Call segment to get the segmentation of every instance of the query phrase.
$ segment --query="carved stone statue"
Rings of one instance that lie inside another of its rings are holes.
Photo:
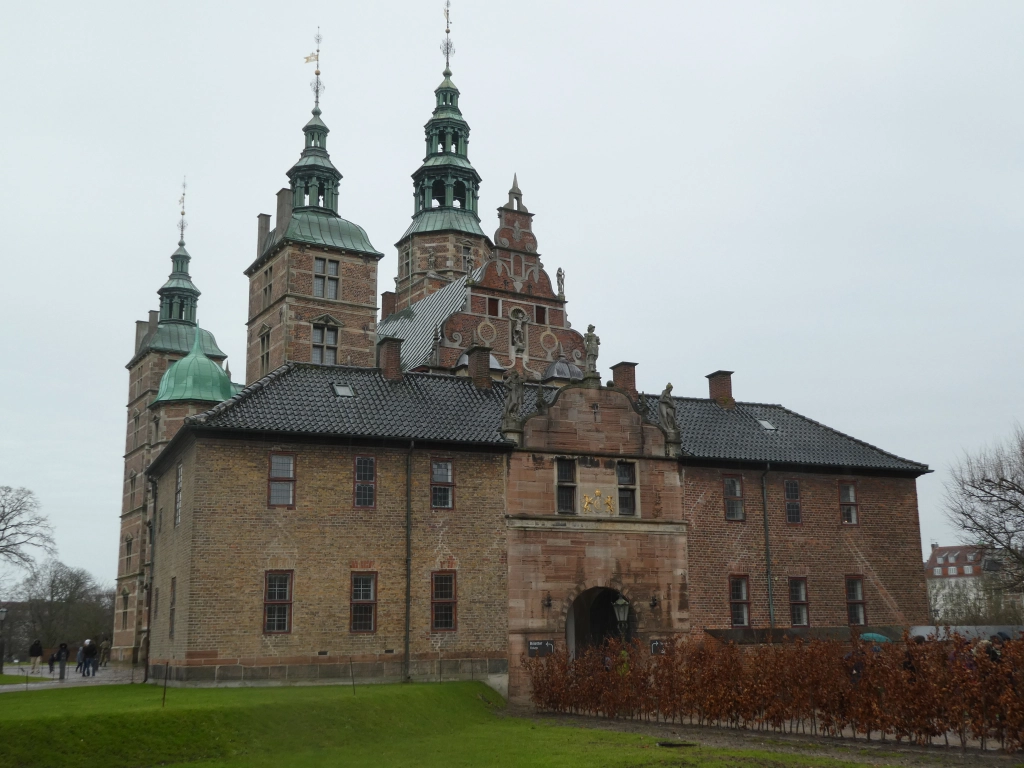
[[[564,271],[560,268],[557,269],[556,276],[558,295],[560,296],[564,295],[564,279],[565,275]]]
[[[511,318],[512,325],[511,338],[513,347],[518,351],[522,351],[525,347],[525,326],[526,318],[522,311],[517,309],[512,313]]]
[[[585,374],[597,374],[596,364],[599,354],[600,338],[594,333],[595,329],[594,325],[590,324],[584,338],[584,343],[586,355]]]
[[[505,381],[506,390],[502,420],[502,428],[506,430],[513,429],[519,429],[519,415],[523,405],[524,389],[524,380],[517,370],[513,368],[506,374]]]
[[[668,439],[671,443],[679,440],[679,432],[676,420],[676,405],[674,399],[671,394],[673,387],[669,382],[659,398],[659,415],[662,426],[665,430]]]

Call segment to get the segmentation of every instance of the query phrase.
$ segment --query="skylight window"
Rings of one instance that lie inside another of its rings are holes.
[[[758,419],[759,424],[767,431],[774,431],[777,429],[774,424],[767,420],[763,419]]]
[[[350,384],[346,383],[333,383],[332,385],[335,395],[339,397],[354,397],[354,390]]]

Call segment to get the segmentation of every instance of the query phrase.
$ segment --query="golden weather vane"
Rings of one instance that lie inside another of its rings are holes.
[[[304,63],[316,63],[315,78],[310,84],[315,96],[315,105],[318,109],[320,95],[325,89],[325,87],[320,79],[319,56],[322,37],[318,26],[318,31],[314,38],[316,45],[315,51],[309,55],[304,57]]]
[[[444,10],[444,14],[446,22],[445,39],[441,44],[441,52],[445,55],[446,63],[446,69],[450,68],[450,56],[455,53],[454,45],[451,41],[450,36],[450,0],[446,0]]]
[[[185,202],[187,185],[186,180],[183,176],[182,189],[182,193],[178,202],[181,210],[180,213],[181,217],[178,226],[180,234],[180,239],[183,243],[185,229],[187,228],[188,224],[185,218]]]

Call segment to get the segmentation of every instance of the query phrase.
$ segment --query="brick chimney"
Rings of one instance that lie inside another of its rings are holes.
[[[381,319],[385,319],[395,312],[396,302],[396,293],[392,291],[386,291],[381,293]]]
[[[257,258],[262,254],[269,233],[270,225],[270,214],[260,214],[257,215],[258,223],[257,252]]]
[[[291,189],[287,188],[282,188],[277,194],[277,207],[275,227],[279,235],[279,240],[283,237],[287,230],[292,214],[293,193]]]
[[[403,375],[401,367],[401,347],[404,340],[394,337],[386,337],[379,340],[377,346],[377,365],[380,369],[385,379],[393,381],[402,379]]]
[[[479,345],[474,345],[467,350],[468,364],[468,369],[469,375],[476,387],[482,389],[487,389],[491,388],[492,382],[490,371],[490,367],[491,347]]]
[[[730,410],[735,407],[735,401],[732,394],[732,384],[731,379],[732,371],[720,370],[706,376],[709,381],[709,396],[725,409]]]
[[[613,377],[613,382],[616,387],[629,392],[631,396],[635,398],[637,394],[635,378],[635,370],[637,363],[623,361],[611,366]]]

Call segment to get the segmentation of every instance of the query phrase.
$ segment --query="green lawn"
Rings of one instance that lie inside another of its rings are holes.
[[[480,682],[357,687],[301,687],[222,689],[168,689],[166,709],[160,709],[162,690],[155,686],[110,686],[0,694],[0,766],[131,768],[161,765],[303,768],[334,766],[584,766],[694,766],[724,768],[731,766],[836,767],[858,764],[797,755],[689,747],[675,750],[657,747],[653,737],[552,725],[496,715],[504,701]]]
[[[0,685],[15,684],[19,683],[24,684],[26,678],[25,674],[21,673],[9,674],[5,673],[0,675]],[[49,680],[49,678],[29,675],[29,682]]]

